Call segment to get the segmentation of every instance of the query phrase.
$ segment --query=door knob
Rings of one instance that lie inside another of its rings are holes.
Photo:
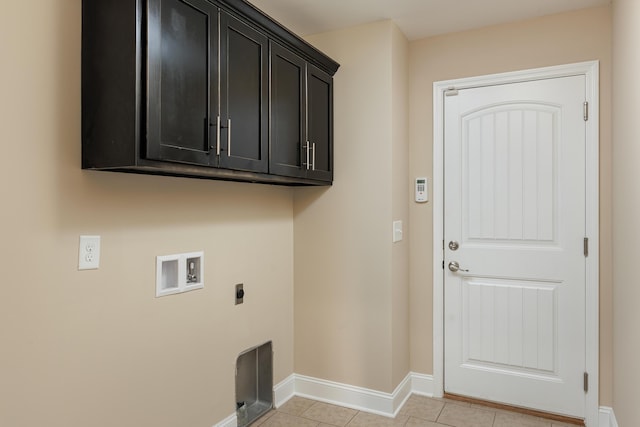
[[[455,261],[453,261],[448,264],[449,271],[456,272],[460,271],[463,272],[467,272],[470,270],[465,269],[461,269],[459,263]]]

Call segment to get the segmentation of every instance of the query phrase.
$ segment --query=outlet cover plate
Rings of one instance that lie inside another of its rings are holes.
[[[394,243],[399,242],[403,240],[403,233],[402,222],[403,221],[399,220],[393,222],[393,235],[392,242]]]
[[[80,236],[78,266],[78,270],[98,269],[100,261],[100,244],[101,240],[100,236]]]

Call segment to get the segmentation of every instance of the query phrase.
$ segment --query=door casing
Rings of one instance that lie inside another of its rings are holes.
[[[586,260],[586,287],[585,291],[586,331],[586,368],[589,375],[589,389],[586,393],[586,414],[585,423],[587,427],[597,427],[599,420],[599,61],[594,61],[578,63],[446,81],[433,82],[433,196],[433,378],[433,393],[435,397],[442,397],[444,390],[444,272],[443,268],[444,216],[444,101],[445,91],[451,88],[460,89],[578,75],[584,75],[586,79],[585,89],[589,118],[586,122],[586,228],[589,241],[589,254]]]

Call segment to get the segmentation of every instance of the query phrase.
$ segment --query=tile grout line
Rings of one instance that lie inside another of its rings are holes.
[[[399,411],[398,416],[392,419],[400,422],[393,425],[407,427],[411,419],[433,422],[442,427],[454,427],[459,424],[456,420],[453,424],[448,424],[453,420],[446,420],[449,422],[444,422],[440,420],[448,407],[448,412],[455,411],[455,407],[465,407],[475,411],[478,410],[488,413],[485,419],[489,422],[483,425],[494,427],[498,426],[499,415],[505,411],[498,410],[494,408],[484,407],[477,408],[472,405],[465,405],[458,402],[443,401],[439,399],[429,399],[443,404],[435,412],[435,417],[422,417],[410,411],[405,412]],[[334,427],[355,427],[361,424],[355,421],[362,414],[368,414],[367,412],[351,408],[346,408],[333,404],[325,404],[329,405],[325,410],[330,412],[332,407],[350,409],[354,412],[342,415],[348,415],[332,419],[328,419],[323,422],[317,413],[308,413],[313,406],[322,402],[313,401],[309,399],[311,405],[306,407],[303,411],[297,414],[282,411],[278,408],[274,408],[273,415],[268,416],[256,425],[269,424],[269,420],[274,414],[278,413],[300,419],[304,420],[314,427],[319,427],[322,425]],[[532,419],[534,418],[515,412],[509,412],[516,416]],[[553,427],[549,420],[539,420],[546,423],[544,427]],[[407,417],[401,422],[398,417]],[[339,421],[339,425],[334,423]],[[316,419],[312,418],[314,415]]]

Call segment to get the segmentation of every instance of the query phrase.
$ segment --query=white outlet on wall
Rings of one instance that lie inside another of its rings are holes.
[[[99,268],[100,254],[100,236],[80,236],[78,270],[97,269]]]

